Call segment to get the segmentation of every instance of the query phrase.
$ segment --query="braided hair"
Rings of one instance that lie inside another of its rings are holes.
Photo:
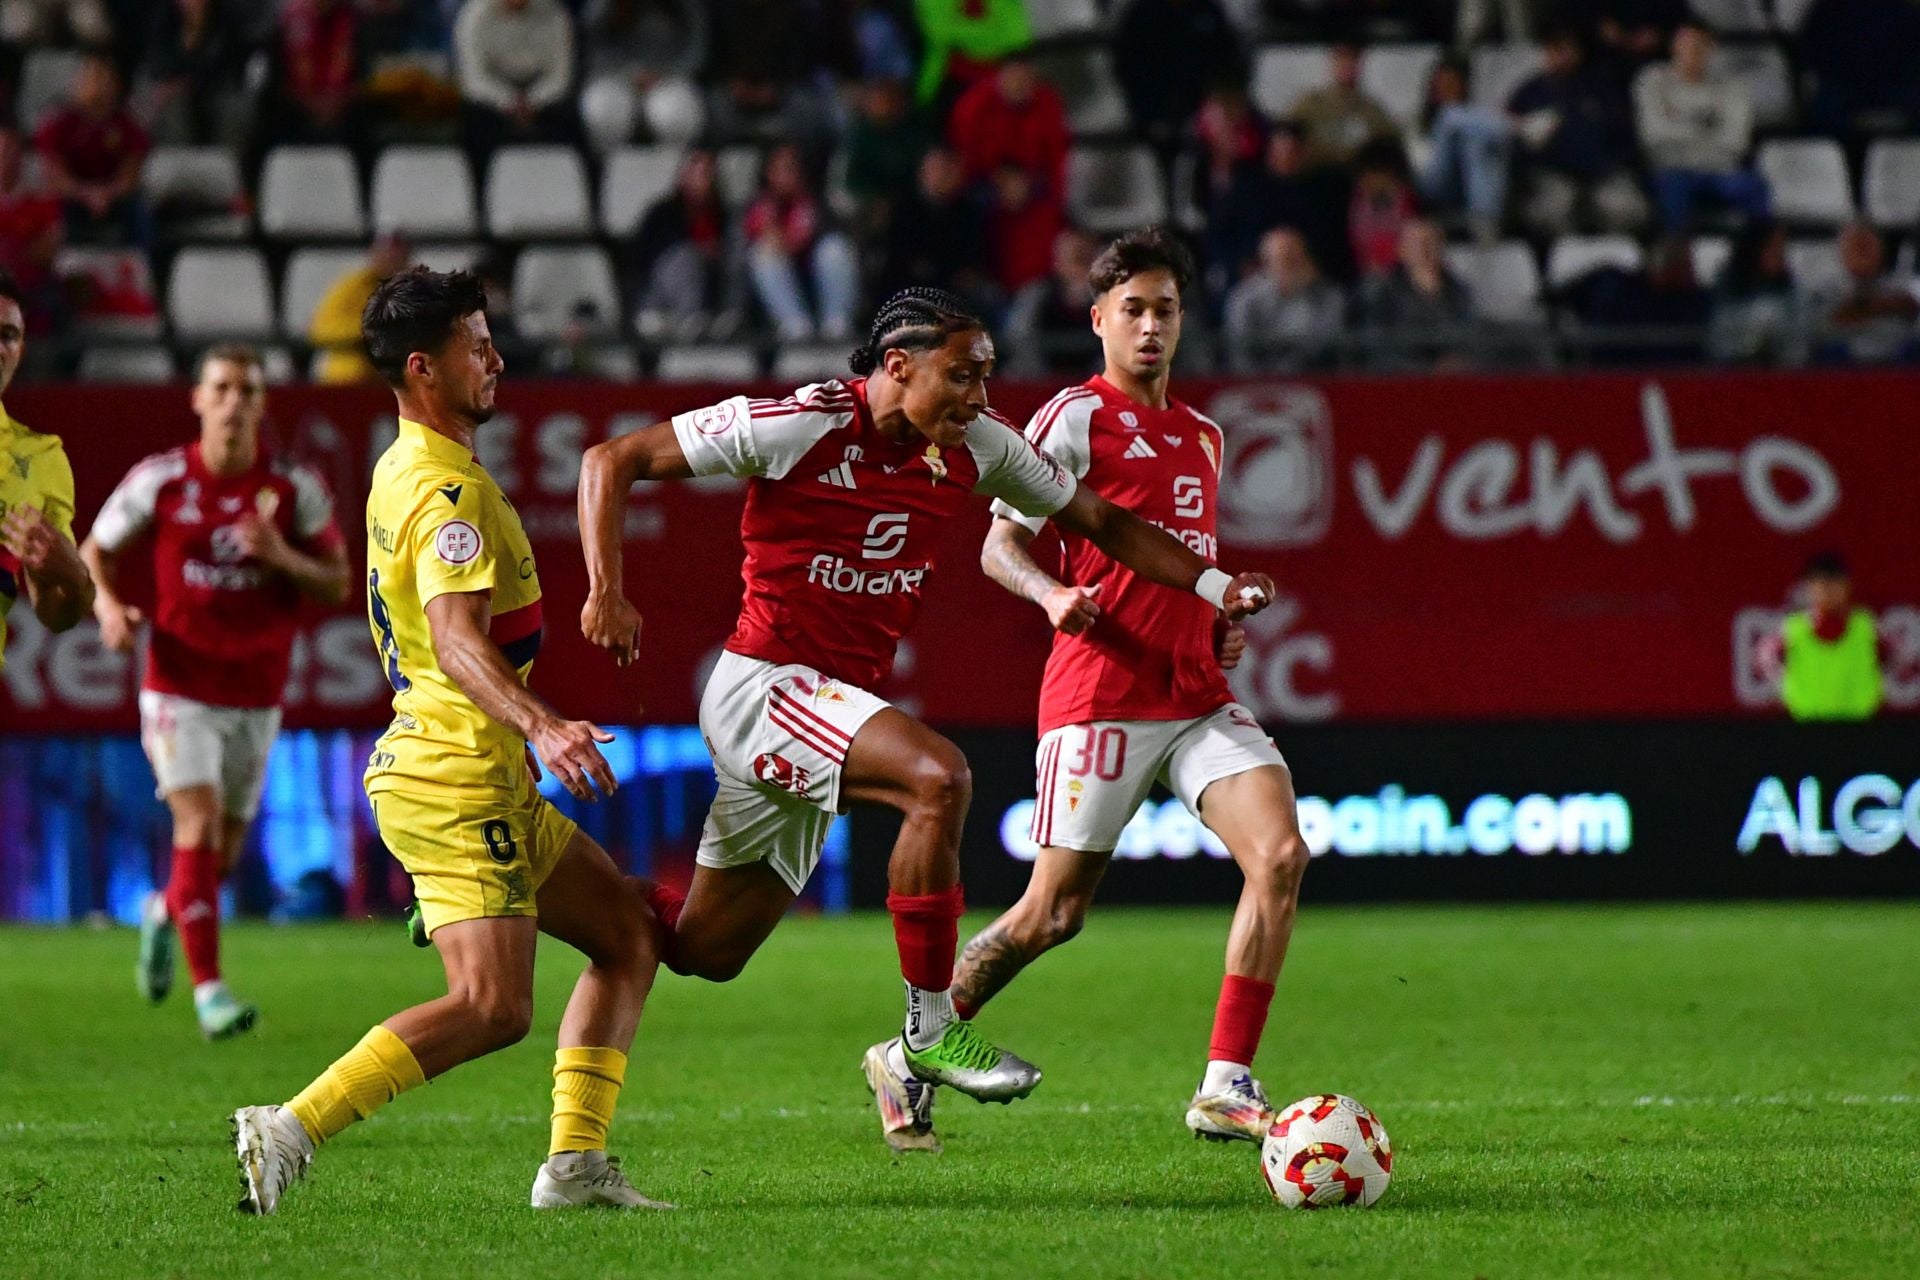
[[[850,353],[848,364],[853,374],[865,376],[874,372],[879,366],[887,349],[928,350],[941,346],[951,334],[984,327],[984,322],[958,296],[945,290],[928,287],[910,287],[895,294],[884,303],[875,316],[866,345]]]

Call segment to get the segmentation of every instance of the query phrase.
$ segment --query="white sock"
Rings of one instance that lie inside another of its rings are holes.
[[[902,1039],[896,1038],[888,1046],[885,1056],[888,1068],[897,1076],[904,1080],[916,1079],[905,1059]]]
[[[947,1027],[955,1018],[949,990],[929,991],[906,983],[907,1011],[903,1034],[907,1046],[917,1051],[925,1049],[941,1039]]]
[[[1230,1086],[1235,1077],[1243,1074],[1251,1076],[1251,1065],[1223,1060],[1209,1060],[1200,1089],[1201,1094],[1211,1094],[1219,1092]]]

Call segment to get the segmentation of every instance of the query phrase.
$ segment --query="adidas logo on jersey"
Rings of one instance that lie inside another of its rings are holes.
[[[843,461],[842,463],[817,477],[818,482],[832,486],[851,490],[857,488],[850,461]]]
[[[1124,458],[1134,459],[1143,458],[1157,458],[1157,452],[1153,449],[1144,436],[1134,438],[1123,454]]]

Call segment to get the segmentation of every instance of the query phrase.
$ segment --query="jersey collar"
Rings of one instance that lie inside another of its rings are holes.
[[[459,464],[466,464],[476,460],[476,455],[448,437],[422,424],[402,417],[399,421],[400,439],[411,441],[418,448],[433,456]]]
[[[1143,415],[1155,415],[1174,412],[1179,408],[1179,402],[1169,395],[1167,409],[1159,409],[1134,400],[1105,379],[1103,375],[1096,375],[1086,384],[1098,394],[1106,406],[1119,409],[1127,409]]]

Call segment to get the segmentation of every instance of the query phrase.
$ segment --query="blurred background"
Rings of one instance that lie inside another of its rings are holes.
[[[368,470],[393,433],[392,403],[357,350],[358,310],[380,277],[413,260],[482,273],[509,376],[480,452],[527,522],[554,615],[534,684],[564,710],[621,728],[610,754],[627,787],[583,821],[633,869],[685,875],[712,783],[692,711],[738,601],[737,484],[706,482],[635,494],[628,508],[628,589],[650,620],[642,669],[615,673],[570,625],[584,588],[572,502],[584,447],[744,388],[761,392],[840,373],[876,298],[907,284],[952,288],[993,318],[1003,360],[993,398],[1016,422],[1098,367],[1083,276],[1103,237],[1156,221],[1180,228],[1199,260],[1174,389],[1226,426],[1221,559],[1272,573],[1282,588],[1234,682],[1293,762],[1317,897],[1564,898],[1920,893],[1920,521],[1911,498],[1920,198],[1920,7],[1906,0],[916,0],[0,0],[0,258],[29,292],[27,357],[7,410],[67,442],[84,527],[128,466],[193,434],[185,387],[201,350],[238,339],[266,352],[273,440],[322,468],[355,544]],[[135,735],[139,659],[104,651],[92,623],[52,637],[19,608],[0,681],[0,919],[129,918],[165,855],[167,827]],[[395,910],[408,888],[371,833],[358,777],[387,703],[359,602],[313,615],[297,650],[283,735],[233,909],[289,917]],[[1044,620],[974,571],[985,511],[948,529],[941,573],[887,695],[956,735],[976,769],[966,877],[976,901],[1009,900],[1021,882]],[[1188,815],[1159,796],[1136,817],[1105,893],[1141,901],[1224,899],[1238,878]],[[1784,707],[1782,620],[1808,606],[1871,613],[1870,701]],[[892,821],[860,815],[841,826],[808,901],[824,910],[877,902]]]

